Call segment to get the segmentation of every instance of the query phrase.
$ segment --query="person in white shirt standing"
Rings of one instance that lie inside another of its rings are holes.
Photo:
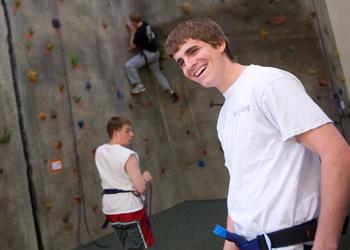
[[[230,49],[228,40],[220,26],[209,18],[194,18],[179,24],[169,35],[166,41],[165,50],[176,62],[185,76],[206,88],[214,87],[224,95],[225,101],[219,115],[217,127],[219,137],[224,153],[225,163],[230,176],[227,204],[228,211],[227,220],[227,230],[235,233],[255,245],[250,248],[239,238],[235,243],[225,240],[224,250],[247,249],[279,249],[290,250],[311,249],[305,244],[304,238],[296,243],[290,244],[297,233],[294,231],[277,244],[267,238],[273,232],[294,228],[298,225],[318,221],[315,236],[309,236],[313,243],[313,250],[334,250],[338,248],[343,224],[349,207],[350,193],[350,147],[328,117],[306,93],[300,81],[293,75],[280,69],[253,65],[243,65],[236,62]],[[307,230],[304,235],[312,235]]]
[[[95,154],[95,161],[99,174],[103,191],[102,205],[106,220],[116,230],[121,242],[126,249],[143,249],[151,247],[154,243],[154,239],[143,203],[141,195],[146,189],[146,183],[151,181],[152,177],[148,170],[141,173],[139,164],[139,158],[137,153],[127,147],[131,144],[134,134],[131,127],[131,122],[126,118],[122,116],[117,116],[110,119],[107,124],[107,132],[109,136],[109,142],[98,147]]]

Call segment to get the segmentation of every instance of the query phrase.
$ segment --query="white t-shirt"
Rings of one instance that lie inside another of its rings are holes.
[[[95,155],[95,160],[101,181],[102,189],[109,189],[135,190],[131,181],[125,169],[125,163],[133,153],[138,158],[137,153],[118,144],[103,144],[97,148]],[[128,193],[108,194],[103,195],[102,201],[103,213],[109,215],[114,214],[129,213],[137,211],[143,208],[142,200],[129,192]]]
[[[235,231],[246,238],[251,239],[264,232],[268,233],[305,222],[319,215],[319,194],[320,162],[318,155],[313,153],[296,141],[295,136],[320,126],[331,121],[306,93],[300,81],[290,73],[274,68],[249,65],[238,79],[224,94],[225,102],[220,112],[217,125],[218,135],[224,151],[225,163],[230,175],[230,180],[227,204],[229,213],[234,222]],[[294,246],[278,249],[298,249],[302,246]]]

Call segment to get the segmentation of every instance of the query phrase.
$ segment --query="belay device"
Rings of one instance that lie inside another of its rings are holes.
[[[317,218],[304,223],[288,228],[280,230],[270,233],[264,233],[251,240],[248,240],[241,236],[237,234],[228,231],[224,228],[218,225],[217,224],[213,231],[215,234],[222,238],[235,243],[240,250],[271,250],[272,248],[276,248],[299,244],[308,242],[313,241],[315,236],[317,225]],[[348,218],[347,216],[344,225],[342,234],[345,234],[346,232],[348,222]]]

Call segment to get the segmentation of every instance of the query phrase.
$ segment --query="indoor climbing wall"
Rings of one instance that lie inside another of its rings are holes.
[[[302,9],[298,2],[293,0],[275,1],[234,0],[226,1],[162,1],[139,0],[135,1],[37,0],[2,0],[0,47],[1,59],[0,66],[0,117],[4,122],[0,124],[0,154],[5,157],[5,164],[0,165],[1,203],[7,208],[1,224],[1,231],[8,242],[4,249],[70,249],[95,239],[109,232],[99,229],[103,219],[100,205],[101,191],[100,183],[94,162],[94,154],[96,147],[108,141],[105,125],[109,117],[124,113],[133,123],[135,138],[132,148],[140,154],[142,169],[149,169],[153,176],[152,213],[159,212],[185,200],[226,198],[228,178],[216,132],[216,120],[223,101],[222,95],[213,89],[206,90],[185,79],[175,63],[163,54],[161,64],[164,72],[179,95],[179,101],[173,104],[168,94],[164,93],[148,68],[142,69],[140,74],[147,91],[139,96],[130,96],[129,85],[124,72],[124,64],[132,54],[127,51],[128,35],[125,25],[130,11],[136,9],[140,11],[148,22],[154,25],[161,49],[168,33],[180,21],[195,16],[209,16],[221,24],[232,43],[232,48],[237,59],[244,64],[259,64],[279,67],[292,72],[302,80],[306,89],[332,119],[339,120],[334,95],[310,12]]]

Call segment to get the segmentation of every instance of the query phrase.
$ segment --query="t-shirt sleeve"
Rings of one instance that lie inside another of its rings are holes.
[[[283,141],[286,141],[292,137],[318,127],[326,123],[332,122],[328,117],[321,109],[311,98],[305,91],[304,87],[298,79],[292,75],[283,75],[266,86],[262,94],[261,103],[262,110],[266,117],[272,124],[275,127],[280,131]]]
[[[123,150],[120,155],[120,160],[123,166],[125,167],[126,162],[130,157],[130,156],[134,154],[136,157],[138,161],[139,159],[138,154],[134,151],[127,148],[123,148]]]

